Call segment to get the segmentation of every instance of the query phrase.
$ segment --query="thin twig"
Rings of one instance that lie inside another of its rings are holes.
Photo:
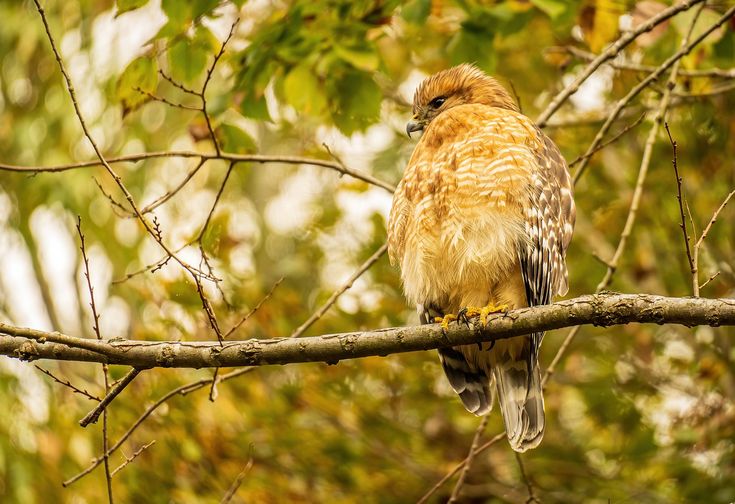
[[[291,334],[291,338],[299,337],[312,325],[323,316],[344,292],[351,288],[354,282],[385,254],[387,250],[387,243],[383,245],[355,271],[339,288],[335,290],[327,301],[318,309],[300,326]]]
[[[468,458],[466,458],[458,464],[453,470],[448,473],[442,478],[418,500],[416,504],[425,504],[432,495],[456,474],[466,466],[464,465],[468,462]],[[483,452],[507,436],[504,431],[503,431],[475,450],[475,456]]]
[[[168,392],[148,407],[120,438],[116,443],[101,455],[93,460],[90,466],[81,472],[63,482],[62,486],[66,487],[72,484],[91,472],[102,463],[105,458],[111,455],[120,448],[123,443],[127,440],[148,417],[169,400],[178,395],[185,395],[205,387],[211,383],[212,378],[205,378],[186,384]],[[218,378],[219,382],[222,382],[251,372],[255,369],[249,367],[230,372]]]
[[[697,266],[692,256],[690,244],[690,240],[687,229],[686,221],[682,199],[682,179],[678,171],[677,154],[677,142],[673,139],[667,122],[665,127],[672,149],[672,162],[677,184],[677,198],[681,221],[679,225],[683,234],[686,254],[692,277],[692,281],[694,296],[698,296],[699,285],[697,278]]]
[[[113,164],[129,162],[134,162],[151,159],[176,157],[183,158],[201,158],[205,160],[217,159],[227,161],[250,162],[263,164],[268,163],[276,163],[300,165],[309,165],[327,168],[349,176],[375,186],[380,187],[391,193],[395,192],[395,187],[364,172],[346,167],[335,161],[297,156],[290,156],[255,154],[238,154],[221,152],[219,155],[190,151],[171,150],[165,151],[131,154],[106,159],[107,164]],[[100,166],[104,165],[98,160],[79,162],[47,166],[20,166],[0,163],[0,170],[23,173],[35,173],[58,172]]]
[[[700,291],[702,289],[717,277],[719,276],[721,272],[719,270],[712,275],[702,284],[699,287]]]
[[[251,456],[243,470],[239,473],[235,480],[225,494],[219,504],[228,504],[234,496],[237,491],[241,485],[246,476],[249,472],[254,464],[254,460]]]
[[[224,53],[227,44],[231,39],[240,20],[239,16],[232,24],[229,34],[223,42],[219,51],[215,56],[212,64],[208,69],[201,91],[199,95],[202,103],[201,110],[204,116],[207,127],[217,155],[221,153],[220,145],[213,128],[209,114],[207,110],[206,91],[211,79],[214,70],[218,62]]]
[[[112,471],[111,476],[114,477],[118,472],[124,468],[133,461],[145,450],[155,444],[155,439],[150,442],[142,446],[137,450],[133,453],[134,454],[130,457],[125,456],[125,460],[122,464]]]
[[[251,310],[226,333],[224,334],[223,338],[226,339],[231,335],[238,329],[258,311],[264,303],[268,301],[272,296],[277,287],[284,281],[284,277],[282,277],[276,281],[269,291]]]
[[[730,201],[735,195],[735,190],[732,190],[726,197],[721,204],[714,213],[699,238],[695,244],[695,248],[699,248],[701,247],[711,228],[714,225],[723,209],[725,208]]]
[[[175,87],[188,94],[196,96],[200,96],[198,92],[191,89],[178,82],[159,68],[158,72],[161,76]]]
[[[223,193],[228,180],[231,174],[236,163],[235,161],[231,161],[229,165],[228,169],[216,195],[215,199],[208,213],[204,223],[201,228],[195,240],[197,242],[201,242],[221,197]]]
[[[144,90],[139,87],[132,88],[139,93],[146,96],[152,100],[162,103],[171,107],[191,111],[201,112],[201,109],[197,107],[174,102],[171,101],[163,97],[158,96],[148,91]]]
[[[184,178],[178,185],[149,204],[142,208],[141,212],[145,214],[150,212],[166,202],[180,191],[198,172],[202,168],[206,162],[206,159],[202,158],[197,164]]]
[[[602,143],[588,154],[581,155],[567,165],[571,168],[583,160],[588,158],[604,148],[615,142],[627,133],[636,127],[642,122],[646,115],[645,111],[632,123],[627,125],[619,132],[610,139]]]
[[[120,212],[119,216],[125,217],[129,217],[134,216],[133,212],[129,210],[123,205],[114,199],[112,195],[106,192],[97,178],[93,177],[95,183],[100,191],[110,203],[114,209],[116,209]]]
[[[706,69],[680,70],[679,75],[686,77],[716,77],[728,79],[735,79],[735,69],[726,69],[712,68]],[[606,63],[616,69],[648,73],[655,70],[656,66],[638,64],[628,61],[616,61]],[[573,46],[560,47],[551,48],[550,51],[557,51],[561,50],[586,61],[592,61],[599,56],[594,54]]]
[[[162,268],[171,260],[171,256],[166,255],[161,259],[142,268],[131,273],[126,274],[124,277],[114,280],[110,283],[113,285],[123,283],[130,279],[134,277],[145,273],[149,271],[154,273]],[[189,244],[187,244],[177,250],[177,253],[184,249]]]
[[[61,379],[57,377],[49,371],[37,365],[34,365],[37,369],[51,378],[56,382],[70,389],[75,393],[79,394],[91,400],[100,402],[98,401],[102,400],[98,397],[90,393],[85,389],[81,389],[73,385],[70,381]]]
[[[488,420],[488,415],[485,415],[481,420],[476,430],[467,456],[465,460],[463,469],[451,494],[448,504],[453,504],[457,502],[462,489],[470,470],[476,454],[480,439],[486,428]]]
[[[96,407],[86,415],[83,419],[78,422],[80,426],[85,427],[92,423],[96,423],[101,413],[107,410],[106,408],[114,399],[118,395],[134,380],[141,371],[141,369],[133,368],[120,380],[109,391]]]
[[[529,504],[533,502],[538,503],[540,502],[535,495],[532,484],[529,477],[526,472],[524,464],[520,453],[515,452],[515,457],[518,464],[521,477],[525,484],[528,491],[528,499],[526,500],[526,504]]]
[[[89,268],[89,261],[86,253],[85,238],[81,228],[81,216],[78,216],[76,227],[80,242],[80,248],[83,260],[84,268],[84,273],[90,298],[90,305],[93,317],[93,329],[98,341],[103,341],[99,327],[99,315],[97,310]],[[107,491],[109,504],[113,504],[112,478],[109,465],[109,456],[104,457],[104,463]],[[109,442],[108,433],[108,418],[107,411],[103,406],[99,411],[104,412],[102,429],[103,445],[103,450],[106,454]],[[95,410],[105,403],[106,398],[109,393],[109,373],[107,363],[103,363],[102,366],[104,385],[106,396],[98,405]],[[37,5],[45,24],[45,17],[39,5]],[[95,422],[100,414],[96,414]]]
[[[735,194],[735,190],[728,194],[721,204],[716,210],[694,245],[693,252],[692,273],[692,281],[694,296],[698,298],[700,289],[714,279],[719,273],[718,272],[711,276],[705,283],[700,286],[698,279],[699,259],[700,249],[703,244],[705,239],[722,211],[733,197]],[[691,211],[689,213],[690,218],[692,218]]]

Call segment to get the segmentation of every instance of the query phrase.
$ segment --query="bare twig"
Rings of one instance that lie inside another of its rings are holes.
[[[227,182],[236,163],[235,161],[231,161],[229,165],[228,169],[216,195],[213,204],[208,213],[204,223],[201,228],[195,240],[196,241],[201,243],[201,241],[206,231],[217,206],[226,186]]]
[[[193,157],[208,160],[218,159],[228,161],[262,163],[276,163],[300,165],[309,165],[327,168],[370,184],[384,189],[390,193],[394,193],[395,187],[368,174],[357,170],[348,168],[335,161],[296,156],[289,156],[254,154],[237,154],[221,152],[220,154],[208,154],[192,151],[173,151],[166,151],[132,154],[105,159],[108,164],[131,162],[160,158],[189,158]],[[50,166],[20,166],[0,163],[0,170],[24,173],[60,172],[84,168],[94,167],[103,165],[98,159],[93,161],[79,162]]]
[[[272,296],[277,287],[284,281],[284,277],[282,277],[276,281],[269,291],[254,307],[223,336],[226,339],[231,335],[238,329],[258,311],[264,303],[268,301]]]
[[[110,283],[113,285],[123,283],[130,279],[134,277],[145,273],[149,271],[154,273],[162,268],[171,260],[171,256],[166,255],[161,259],[142,268],[131,273],[126,274],[124,277],[114,280]],[[177,253],[184,249],[189,244],[187,244],[177,250]]]
[[[712,227],[714,225],[723,209],[725,208],[730,201],[735,195],[735,190],[732,190],[726,197],[714,213],[699,238],[695,244],[695,248],[700,248]]]
[[[175,87],[188,94],[196,96],[200,96],[198,92],[191,89],[178,82],[159,68],[158,72],[161,76]]]
[[[87,414],[83,419],[78,422],[80,426],[85,427],[92,423],[96,423],[100,415],[112,401],[118,395],[134,380],[141,371],[141,369],[133,368],[120,380],[111,388],[107,394],[94,409]]]
[[[102,338],[99,327],[99,315],[97,311],[93,288],[90,275],[88,258],[86,253],[85,238],[81,228],[81,217],[78,215],[76,227],[80,241],[80,248],[83,260],[84,268],[84,273],[90,297],[90,305],[93,317],[93,329],[98,341],[102,341]],[[104,464],[108,498],[109,503],[113,504],[112,478],[109,465],[109,457],[105,457]],[[99,411],[104,413],[102,432],[103,440],[103,449],[106,453],[108,444],[108,418],[106,409],[103,406]],[[102,365],[105,393],[109,394],[109,375],[107,363],[103,361]],[[105,402],[103,398],[95,409],[95,411]],[[44,20],[43,13],[39,10]],[[99,415],[98,411],[95,422]]]
[[[468,474],[470,470],[476,454],[480,439],[487,425],[488,417],[486,414],[481,420],[476,430],[467,456],[464,462],[464,466],[455,486],[448,501],[448,504],[453,504],[458,502],[459,496]]]
[[[70,381],[61,379],[57,377],[49,371],[37,365],[34,365],[37,369],[51,378],[56,382],[70,389],[75,393],[79,394],[91,400],[100,402],[100,398],[90,393],[85,389],[81,389],[73,385]]]
[[[91,465],[81,472],[63,482],[62,485],[66,487],[74,483],[84,476],[88,474],[101,464],[106,456],[108,457],[118,450],[121,446],[137,429],[146,419],[162,405],[172,398],[178,395],[184,396],[190,393],[205,387],[212,382],[212,378],[205,378],[181,386],[167,393],[160,398],[146,409],[143,413],[120,438],[117,442],[100,456],[96,458],[92,461]],[[222,382],[245,374],[254,370],[254,368],[245,368],[236,370],[219,377],[217,381]]]
[[[735,69],[726,69],[713,68],[709,69],[697,69],[687,70],[683,69],[679,71],[679,75],[687,77],[716,77],[728,79],[735,79]],[[612,61],[607,63],[615,69],[649,73],[655,70],[656,66],[644,65],[628,61]],[[588,61],[593,61],[599,56],[589,52],[573,46],[560,47],[552,48],[551,51],[563,51],[583,60]]]
[[[712,281],[717,277],[719,276],[721,272],[719,270],[712,275],[702,284],[699,287],[700,290],[710,283]]]
[[[207,88],[211,80],[212,75],[218,62],[224,53],[226,46],[232,37],[241,18],[238,17],[232,24],[229,34],[223,42],[219,51],[215,56],[211,66],[208,68],[206,77],[199,95],[201,99],[201,110],[204,116],[207,127],[217,155],[220,155],[221,151],[219,143],[212,125],[211,119],[207,110],[206,93]]]
[[[387,244],[384,244],[353,273],[339,288],[335,290],[327,301],[321,306],[300,326],[291,334],[291,338],[299,337],[310,327],[325,314],[343,293],[353,286],[355,281],[383,256],[387,250]]]
[[[114,198],[112,195],[105,191],[98,179],[95,177],[93,177],[95,183],[100,191],[113,207],[113,210],[117,210],[119,212],[118,216],[127,217],[134,217],[133,212],[128,209]]]
[[[587,154],[581,155],[567,165],[571,168],[582,161],[589,158],[599,151],[615,142],[627,133],[636,127],[642,122],[646,115],[645,111],[632,123],[626,126],[609,140],[600,144],[592,151]]]
[[[535,495],[532,484],[526,472],[524,464],[520,453],[515,452],[515,457],[518,464],[519,469],[521,477],[523,481],[526,486],[528,493],[528,499],[526,500],[526,504],[535,503],[540,503],[539,499]]]
[[[254,460],[251,456],[243,470],[239,473],[235,480],[225,494],[220,502],[222,504],[226,504],[230,502],[239,488],[243,481],[245,477],[249,472],[254,464]]]
[[[441,479],[418,500],[416,504],[425,504],[432,495],[456,474],[463,469],[468,461],[468,458],[466,458],[458,464],[453,470],[448,473]],[[483,452],[498,442],[506,437],[505,432],[501,432],[484,444],[475,450],[475,456],[478,454]]]
[[[191,111],[195,111],[199,112],[202,110],[198,107],[192,106],[179,103],[173,102],[163,97],[158,96],[148,91],[144,90],[139,87],[134,87],[134,90],[143,95],[154,101],[162,103],[171,107]]]
[[[693,258],[690,245],[690,238],[688,234],[684,209],[682,198],[682,179],[678,171],[677,154],[677,143],[672,137],[667,122],[665,126],[672,149],[672,162],[677,184],[677,198],[681,221],[680,226],[683,234],[686,254],[691,273],[693,280],[693,285],[694,295],[698,296],[699,285],[697,278],[697,267]]]
[[[206,159],[200,159],[196,166],[190,171],[178,185],[146,206],[140,211],[143,213],[148,213],[165,203],[182,189],[198,172],[202,168],[206,162]]]
[[[150,442],[142,446],[137,450],[133,453],[134,454],[130,457],[125,456],[125,460],[122,464],[112,471],[111,476],[114,477],[118,472],[124,468],[130,463],[136,459],[140,454],[148,448],[152,446],[157,441],[153,440]]]

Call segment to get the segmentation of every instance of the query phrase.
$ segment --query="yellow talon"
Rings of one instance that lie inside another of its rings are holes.
[[[480,318],[483,326],[487,326],[487,315],[494,313],[504,313],[508,311],[509,307],[507,304],[495,305],[491,302],[480,310]]]

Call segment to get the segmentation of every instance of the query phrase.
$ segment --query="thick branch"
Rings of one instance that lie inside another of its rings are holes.
[[[191,368],[249,366],[311,362],[336,363],[341,360],[431,349],[507,338],[529,333],[587,324],[606,326],[634,323],[680,324],[688,326],[705,325],[713,326],[735,325],[735,299],[671,298],[644,294],[636,295],[603,293],[562,301],[551,305],[520,309],[490,317],[489,322],[490,329],[483,330],[476,321],[474,327],[452,324],[445,334],[439,325],[383,329],[373,331],[345,333],[302,338],[275,338],[264,340],[252,339],[243,341],[217,342],[153,342],[118,339],[99,341],[0,324],[0,354],[27,360],[43,359],[101,362],[129,365],[137,368],[170,367]]]

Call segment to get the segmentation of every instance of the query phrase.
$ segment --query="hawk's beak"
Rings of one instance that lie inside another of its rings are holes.
[[[420,131],[424,129],[424,124],[416,119],[417,118],[414,118],[408,122],[406,126],[406,131],[409,138],[411,137],[411,133],[416,131]]]

